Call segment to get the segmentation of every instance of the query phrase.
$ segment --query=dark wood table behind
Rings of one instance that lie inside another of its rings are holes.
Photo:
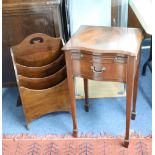
[[[68,19],[67,14],[67,7],[66,9],[67,1],[65,0],[61,0],[60,2],[56,0],[38,0],[34,1],[30,0],[26,1],[20,0],[11,1],[13,0],[3,0],[3,4],[2,31],[3,42],[2,43],[3,48],[2,49],[2,81],[3,87],[12,86],[16,86],[16,80],[12,62],[10,52],[10,47],[14,45],[18,44],[26,37],[31,34],[36,33],[44,33],[49,35],[53,37],[62,37],[65,43],[67,41],[70,35],[69,30],[66,25],[67,25]]]

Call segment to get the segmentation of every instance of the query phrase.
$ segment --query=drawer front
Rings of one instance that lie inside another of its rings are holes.
[[[100,56],[85,54],[76,53],[72,53],[72,58],[74,75],[83,77],[94,80],[100,80],[117,81],[121,81],[126,82],[126,71],[127,57],[117,56],[106,55],[104,56]]]

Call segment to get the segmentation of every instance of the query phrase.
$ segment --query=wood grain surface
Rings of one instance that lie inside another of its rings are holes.
[[[32,89],[36,89],[36,90],[49,88],[56,85],[57,84],[65,79],[67,75],[66,74],[66,66],[64,66],[64,67],[55,73],[49,76],[44,77],[40,78],[31,78],[25,77],[21,75],[18,75],[18,78],[20,86],[21,88],[21,86]]]
[[[55,73],[62,68],[65,64],[65,58],[63,53],[62,55],[61,55],[54,61],[47,65],[39,67],[29,67],[21,65],[16,63],[16,64],[18,75],[21,75],[26,77],[35,78],[41,78],[47,76],[48,76]]]
[[[62,53],[61,49],[62,45],[62,42],[60,38],[54,38],[44,34],[38,33],[34,33],[36,34],[33,34],[24,39],[20,44],[12,47],[12,50],[15,58],[15,62],[25,66],[32,67],[37,67],[46,65],[57,59]]]
[[[143,38],[142,34],[140,29],[134,28],[124,28],[114,27],[94,26],[90,26],[82,25],[77,32],[67,43],[63,48],[63,50],[70,50],[74,51],[74,49],[87,51],[87,53],[96,54],[111,53],[128,55],[133,56],[137,56],[140,46],[141,41]]]
[[[51,112],[66,111],[70,111],[70,105],[68,89],[67,81],[65,78],[65,80],[61,82],[57,85],[53,87],[47,89],[41,90],[33,90],[23,87],[21,87],[19,88],[21,96],[23,108],[26,118],[26,120],[27,124],[31,122],[33,120],[41,116]]]

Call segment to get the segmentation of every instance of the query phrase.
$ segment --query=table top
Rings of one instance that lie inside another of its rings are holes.
[[[152,11],[152,0],[129,0],[129,4],[134,12],[136,16],[141,24],[146,33],[150,34],[151,36],[152,32],[152,19],[153,21],[152,14],[153,14]]]
[[[71,38],[67,43],[62,49],[63,50],[79,50],[83,50],[91,52],[95,54],[110,53],[118,53],[133,56],[137,56],[141,43],[141,42],[143,38],[141,30],[136,28],[124,28],[114,27],[94,26],[90,26],[84,25],[79,28],[79,29]]]

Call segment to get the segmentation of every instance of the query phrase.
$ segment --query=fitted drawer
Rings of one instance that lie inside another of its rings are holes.
[[[111,81],[109,80],[116,81],[121,81],[125,82],[126,80],[126,73],[127,57],[120,55],[110,55],[112,54],[105,55],[107,54],[100,56],[102,55],[95,55],[79,53],[75,52],[76,53],[72,53],[71,57],[72,59],[74,75],[83,77],[94,80],[106,80]]]

